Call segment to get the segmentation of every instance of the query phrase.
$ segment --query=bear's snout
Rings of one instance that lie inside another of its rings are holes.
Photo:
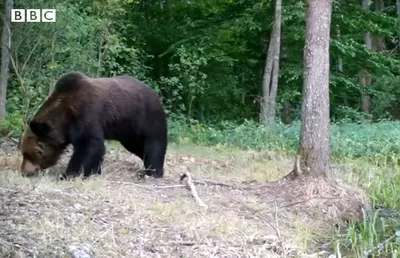
[[[36,175],[39,171],[39,165],[37,165],[28,160],[24,159],[21,166],[21,172],[22,176],[29,177]]]

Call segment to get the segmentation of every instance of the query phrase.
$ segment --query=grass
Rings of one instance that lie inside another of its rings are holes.
[[[355,188],[362,187],[375,208],[364,215],[364,220],[358,223],[338,224],[327,217],[341,213],[335,209],[326,207],[339,207],[341,201],[334,203],[315,199],[311,201],[300,200],[302,204],[284,206],[299,199],[294,190],[306,196],[312,192],[329,193],[327,186],[309,183],[302,188],[276,188],[274,193],[282,192],[282,196],[275,196],[278,202],[272,202],[273,191],[263,187],[264,183],[278,179],[289,172],[293,165],[293,155],[298,143],[299,124],[289,126],[277,125],[269,131],[250,123],[239,126],[228,124],[211,127],[199,124],[185,124],[177,122],[170,123],[171,141],[166,162],[166,177],[162,180],[147,179],[143,182],[137,180],[133,173],[140,164],[137,158],[120,150],[118,144],[109,144],[103,175],[86,181],[65,182],[59,183],[51,173],[32,179],[21,178],[15,171],[18,167],[19,158],[12,146],[1,147],[5,153],[1,154],[0,195],[3,207],[0,213],[0,254],[7,254],[18,247],[26,252],[32,252],[44,257],[53,257],[57,254],[62,255],[68,245],[90,245],[97,257],[133,257],[141,253],[142,257],[157,257],[157,253],[169,257],[252,257],[302,257],[303,252],[314,253],[323,250],[340,253],[349,257],[362,257],[362,253],[390,237],[396,230],[400,230],[400,189],[400,166],[398,162],[400,141],[396,137],[398,122],[384,122],[370,125],[344,124],[332,125],[331,147],[333,160],[332,172],[336,179]],[[195,202],[189,191],[184,188],[161,188],[165,185],[178,185],[179,174],[189,171],[195,178],[228,184],[232,187],[196,183],[196,188],[201,198],[210,208],[206,211]],[[373,257],[395,257],[399,251],[399,238],[385,245],[384,251],[373,253]],[[65,169],[68,156],[53,171]],[[284,195],[291,196],[292,200],[284,199]]]
[[[190,147],[181,145],[176,148],[172,145],[167,160],[165,180],[154,180],[148,179],[144,182],[138,182],[133,177],[133,172],[138,168],[134,157],[111,146],[108,152],[103,175],[86,181],[57,182],[51,173],[35,178],[23,178],[15,172],[17,165],[15,155],[2,155],[3,160],[8,159],[7,168],[0,174],[0,189],[3,205],[0,222],[0,243],[2,255],[6,255],[14,248],[16,243],[26,252],[32,252],[41,257],[52,257],[62,254],[62,248],[69,245],[83,243],[89,245],[96,253],[96,257],[133,257],[141,250],[143,257],[157,257],[156,253],[170,257],[199,257],[204,254],[208,257],[213,253],[244,258],[250,254],[266,257],[279,257],[279,254],[292,252],[296,245],[288,240],[282,241],[274,238],[272,233],[274,229],[269,224],[269,219],[263,221],[252,214],[254,209],[269,218],[268,209],[262,200],[249,191],[221,186],[205,186],[199,183],[196,187],[202,199],[210,207],[206,211],[196,203],[186,188],[174,188],[162,189],[163,185],[178,185],[179,172],[190,170],[194,177],[239,185],[250,176],[242,176],[242,171],[248,171],[247,163],[234,159],[235,155],[244,155],[236,152],[228,152],[215,159],[210,159],[200,154],[196,156],[182,154],[182,150]],[[292,228],[281,228],[282,234],[290,234]],[[277,167],[276,161],[270,160],[265,166]],[[65,168],[66,157],[55,170]],[[262,171],[258,171],[253,174],[260,179]],[[263,173],[264,179],[268,179],[268,173]],[[269,240],[271,247],[266,247]]]

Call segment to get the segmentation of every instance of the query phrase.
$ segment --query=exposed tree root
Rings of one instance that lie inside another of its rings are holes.
[[[272,197],[279,205],[279,209],[283,209],[297,213],[304,213],[309,215],[313,214],[317,217],[321,218],[325,218],[329,220],[356,221],[362,220],[364,211],[371,210],[372,207],[370,202],[361,189],[353,188],[340,184],[324,174],[317,176],[307,174],[291,177],[296,173],[292,173],[290,177],[283,178],[283,179],[270,183],[258,191],[260,195],[270,200]]]

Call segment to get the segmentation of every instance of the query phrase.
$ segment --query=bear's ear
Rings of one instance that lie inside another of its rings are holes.
[[[50,127],[47,123],[31,121],[29,124],[30,127],[33,133],[39,137],[42,137],[47,136],[50,131],[51,128]]]

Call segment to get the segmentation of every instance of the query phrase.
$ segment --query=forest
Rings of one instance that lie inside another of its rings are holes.
[[[97,257],[131,257],[141,251],[140,257],[155,257],[163,253],[167,257],[295,257],[323,257],[329,253],[341,257],[397,257],[400,248],[396,234],[400,234],[400,198],[397,191],[400,180],[400,86],[400,14],[400,0],[319,0],[296,1],[266,0],[160,0],[156,1],[134,0],[4,0],[0,3],[2,40],[0,82],[0,165],[2,172],[0,176],[0,205],[12,214],[12,220],[32,218],[33,222],[9,225],[0,210],[0,255],[10,255],[16,248],[38,257],[59,257],[59,247],[75,242],[92,243]],[[47,177],[35,180],[17,177],[13,171],[20,167],[16,145],[28,123],[62,75],[71,71],[79,71],[93,77],[108,77],[125,74],[134,76],[157,91],[167,112],[169,147],[166,163],[167,179],[173,186],[141,186],[127,175],[133,162],[127,153],[120,154],[119,146],[108,145],[105,179],[60,184]],[[357,190],[356,192],[311,181],[288,181],[286,187],[272,186],[266,190],[262,183],[277,180],[292,171],[295,175],[298,157],[303,171],[311,156],[317,160],[314,167]],[[10,9],[56,9],[56,22],[12,23]],[[192,174],[200,197],[211,209],[206,215],[176,182],[178,171],[187,169]],[[323,23],[329,17],[324,33],[329,32],[326,42],[306,29],[309,19]],[[362,202],[372,206],[355,219],[346,211]],[[310,57],[312,49],[322,49],[325,43],[329,45],[329,52]],[[295,205],[288,200],[302,200]],[[25,209],[16,208],[23,201]],[[387,240],[382,249],[377,245]],[[223,216],[217,211],[223,207]]]

